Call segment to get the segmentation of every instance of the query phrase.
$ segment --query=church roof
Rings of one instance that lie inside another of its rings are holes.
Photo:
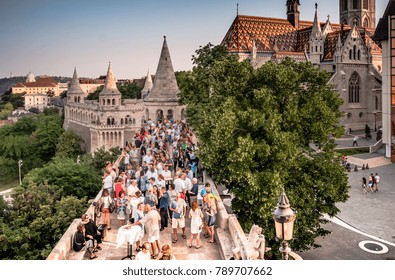
[[[110,61],[108,68],[107,74],[103,89],[99,94],[100,95],[121,95],[121,94],[117,88],[116,84],[116,80],[114,76],[112,70],[111,63]]]
[[[81,88],[78,77],[77,72],[75,67],[74,70],[73,76],[68,89],[68,94],[72,93],[73,94],[84,94],[83,90]]]
[[[323,30],[326,25],[330,24],[332,32],[328,33],[325,40],[323,61],[328,61],[333,60],[339,33],[342,33],[342,43],[352,28],[348,25],[343,25],[343,32],[341,24],[325,23],[319,23],[316,12],[314,22],[308,21],[300,21],[299,29],[297,29],[286,19],[241,15],[237,15],[221,44],[227,47],[229,53],[252,53],[252,43],[254,38],[258,53],[266,53],[277,54],[270,59],[275,61],[286,55],[286,52],[290,52],[289,57],[293,56],[297,57],[296,61],[303,61],[301,53],[308,49],[311,33]],[[380,48],[372,40],[371,29],[359,28],[365,43],[369,40],[372,46],[372,53],[381,52]],[[284,54],[278,54],[279,50]]]
[[[169,101],[174,102],[178,100],[178,94],[180,91],[178,87],[173,67],[171,60],[169,49],[167,43],[165,35],[164,40],[159,61],[152,88],[149,94],[145,99],[145,101],[151,102],[162,101]]]

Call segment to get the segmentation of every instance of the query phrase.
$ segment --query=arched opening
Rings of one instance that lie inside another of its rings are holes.
[[[357,59],[360,60],[360,52],[361,54],[360,50],[358,50],[357,55]]]
[[[351,61],[352,57],[352,50],[350,48],[349,53],[349,58]]]
[[[352,8],[354,9],[358,9],[358,0],[353,0],[352,4],[353,2]]]
[[[115,119],[113,117],[111,120],[111,124],[114,125],[115,125]]]
[[[107,125],[111,125],[111,118],[107,118]]]
[[[124,122],[123,118],[121,118],[120,123],[122,126],[124,123]]]
[[[111,100],[109,99],[107,99],[107,105],[111,105]]]
[[[315,46],[315,52],[318,52],[318,46]]]
[[[157,110],[156,115],[157,122],[158,121],[162,121],[163,119],[164,114],[163,116],[163,110],[159,110],[161,109]]]
[[[169,121],[173,121],[173,117],[174,113],[173,110],[169,109],[171,110],[167,110],[167,118]]]
[[[77,97],[77,102],[80,103],[80,96]]]
[[[375,110],[379,110],[379,100],[378,96],[375,96]]]
[[[112,99],[112,105],[115,106],[115,99]]]
[[[363,21],[363,27],[368,28],[369,26],[369,21],[366,17]]]
[[[359,73],[354,72],[351,76],[349,80],[349,103],[359,103],[360,101],[360,78],[358,74]]]
[[[106,103],[105,99],[102,99],[102,105],[105,105],[105,101]]]
[[[75,95],[74,100],[74,102],[77,103],[77,97]]]
[[[369,8],[369,0],[363,0],[363,9],[368,10]]]
[[[353,59],[356,60],[356,47],[354,44],[353,49]]]

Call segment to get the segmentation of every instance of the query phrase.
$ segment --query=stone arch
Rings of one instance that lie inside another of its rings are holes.
[[[174,110],[170,109],[168,109],[167,112],[167,116],[166,116],[168,120],[172,120],[174,117]]]
[[[156,120],[158,121],[162,121],[164,116],[163,110],[159,109],[156,111]]]
[[[124,124],[124,120],[125,119],[121,118],[120,123],[122,126]],[[126,119],[125,120],[126,122]],[[125,124],[126,124],[126,123],[125,122]]]
[[[107,105],[111,105],[111,100],[109,99],[107,99]]]
[[[366,17],[363,21],[363,26],[364,28],[368,28],[369,26],[369,19]]]
[[[113,97],[112,101],[112,105],[115,106],[116,104],[115,103],[115,99]]]
[[[360,81],[361,81],[360,77],[357,72],[353,72],[349,80],[349,95],[348,102],[351,103],[360,103],[360,87],[361,89]]]

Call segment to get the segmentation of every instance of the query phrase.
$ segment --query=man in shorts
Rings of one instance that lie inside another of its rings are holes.
[[[177,193],[175,199],[171,204],[170,209],[172,212],[172,222],[173,234],[173,238],[172,243],[176,243],[178,239],[177,236],[177,230],[179,226],[182,230],[182,238],[186,239],[187,237],[185,233],[185,218],[186,208],[187,206],[185,200],[180,197],[180,193]]]

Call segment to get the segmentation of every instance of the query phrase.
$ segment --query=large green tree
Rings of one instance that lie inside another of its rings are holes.
[[[39,185],[47,183],[52,186],[56,186],[61,196],[73,195],[79,198],[86,197],[93,197],[98,193],[102,186],[100,177],[92,166],[82,163],[76,163],[75,159],[64,157],[55,157],[52,161],[41,168],[35,169],[29,172],[22,182],[22,186],[27,186],[33,184]]]
[[[76,159],[82,152],[81,145],[83,141],[81,137],[80,137],[72,131],[64,131],[59,137],[58,141],[56,145],[56,156],[59,157],[69,157],[73,159]]]
[[[239,62],[236,56],[228,55],[224,47],[209,44],[198,50],[193,58],[194,66],[193,70],[182,83],[180,98],[181,102],[188,105],[187,112],[188,120],[195,130],[200,142],[199,155],[206,169],[213,175],[218,183],[223,183],[234,195],[232,207],[244,229],[248,232],[253,224],[260,224],[271,247],[277,248],[278,244],[275,240],[274,224],[271,212],[276,205],[280,192],[284,188],[293,206],[298,212],[294,235],[291,245],[294,250],[305,250],[312,246],[316,237],[329,233],[321,227],[323,214],[336,215],[339,210],[336,206],[336,202],[344,202],[348,197],[347,177],[333,151],[335,145],[333,137],[342,135],[342,129],[339,125],[341,99],[328,84],[329,74],[316,70],[311,63],[297,63],[287,59],[278,64],[267,63],[257,70],[253,69],[248,61]]]
[[[23,187],[17,187],[14,191],[14,199],[12,207],[8,207],[0,206],[5,209],[8,215],[0,216],[0,259],[18,259],[23,260],[28,259],[32,260],[41,259],[45,259],[51,251],[53,247],[59,240],[72,221],[77,218],[83,213],[87,206],[87,199],[79,199],[73,196],[62,197],[57,187],[46,184],[37,185],[33,184]]]

